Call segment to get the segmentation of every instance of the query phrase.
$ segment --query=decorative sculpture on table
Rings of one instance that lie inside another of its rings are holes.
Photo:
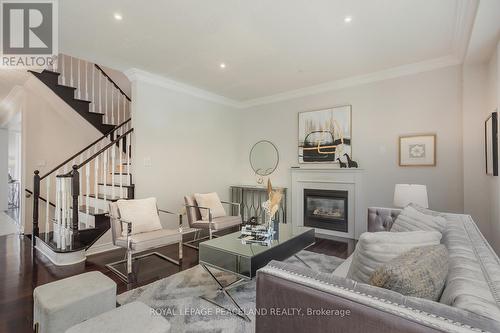
[[[251,225],[249,224],[242,227],[240,238],[243,244],[257,243],[263,245],[270,245],[272,242],[274,234],[276,233],[278,228],[277,223],[274,218],[279,209],[281,201],[283,197],[283,193],[281,189],[277,190],[273,190],[271,182],[268,178],[267,190],[268,192],[268,200],[263,203],[262,206],[265,211],[265,220],[263,224],[255,225]]]

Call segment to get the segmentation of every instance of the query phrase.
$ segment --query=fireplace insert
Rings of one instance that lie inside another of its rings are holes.
[[[348,232],[348,191],[329,190],[309,189],[304,189],[304,226],[312,227],[342,232]]]

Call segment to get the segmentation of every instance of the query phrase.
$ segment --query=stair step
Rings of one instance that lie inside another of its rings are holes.
[[[91,215],[95,216],[106,215],[108,212],[104,210],[98,208],[92,207],[88,207],[88,214]],[[79,207],[79,211],[83,213],[87,214],[87,207],[86,205],[82,205],[80,206]]]
[[[135,187],[135,185],[127,185],[123,184],[121,187],[120,184],[116,184],[115,182],[114,187],[118,187],[131,188]],[[98,185],[105,186],[114,186],[110,183],[98,183]]]
[[[128,199],[118,196],[113,197],[111,196],[106,196],[106,201],[109,201],[114,202],[121,199]],[[95,194],[91,194],[87,195],[88,194],[83,194],[83,196],[87,196],[91,198],[96,198],[96,196]],[[100,194],[98,196],[97,194],[97,199],[102,200],[104,200],[104,196]]]

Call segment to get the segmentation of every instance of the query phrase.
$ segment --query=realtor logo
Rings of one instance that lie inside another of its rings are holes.
[[[0,1],[1,7],[1,12],[2,66],[45,67],[53,61],[52,57],[57,54],[57,4],[56,0],[48,0],[42,1],[34,0],[28,1],[18,0]]]

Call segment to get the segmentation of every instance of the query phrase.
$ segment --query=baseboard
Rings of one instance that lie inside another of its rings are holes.
[[[114,246],[112,242],[107,243],[101,244],[91,246],[86,252],[86,256],[88,256],[113,250],[119,249],[119,247],[115,246]]]

